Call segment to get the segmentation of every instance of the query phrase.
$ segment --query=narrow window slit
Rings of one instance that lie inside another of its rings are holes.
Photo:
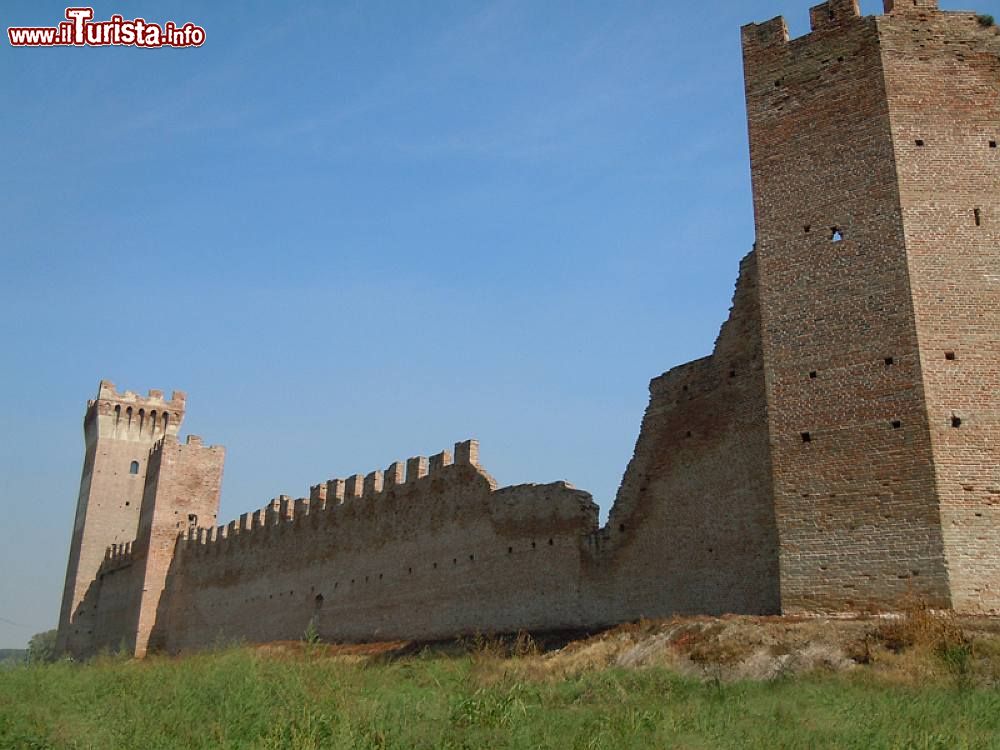
[[[981,208],[980,208],[975,208],[973,212],[974,216],[975,225],[979,228],[982,224]]]
[[[802,432],[804,433],[801,433],[802,442],[804,443],[808,443],[812,441],[811,433],[807,432]]]

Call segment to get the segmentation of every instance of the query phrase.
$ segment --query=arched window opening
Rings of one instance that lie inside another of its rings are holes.
[[[132,461],[130,465],[129,473],[132,475],[137,475],[139,472],[139,467],[140,465],[138,461]]]

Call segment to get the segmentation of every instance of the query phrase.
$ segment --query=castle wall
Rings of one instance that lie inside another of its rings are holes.
[[[763,344],[775,506],[780,542],[781,599],[784,612],[894,608],[911,594],[943,608],[951,605],[913,305],[888,101],[876,18],[861,18],[855,0],[834,0],[812,9],[813,32],[790,42],[783,19],[746,27],[743,33],[751,159],[759,261]]]
[[[910,597],[962,611],[1000,612],[1000,119],[1000,34],[967,13],[939,13],[936,0],[886,1],[887,16],[861,18],[857,0],[830,0],[811,9],[812,33],[791,41],[783,18],[744,27],[743,39],[757,242],[742,264],[730,314],[711,355],[654,378],[636,447],[604,529],[590,496],[563,483],[502,488],[479,467],[475,441],[455,445],[455,463],[447,452],[312,487],[308,499],[282,496],[256,512],[216,528],[224,451],[176,441],[184,397],[171,401],[172,423],[146,422],[152,404],[165,411],[158,391],[143,401],[104,382],[85,422],[87,448],[59,637],[79,654],[124,644],[141,657],[147,649],[185,650],[235,638],[256,642],[300,638],[313,622],[324,640],[435,639],[473,633],[591,628],[643,617],[701,614],[893,610]]]
[[[583,621],[579,587],[582,538],[596,529],[597,508],[588,495],[564,484],[519,486],[495,490],[493,480],[475,464],[475,451],[465,447],[454,465],[445,453],[432,459],[429,473],[413,460],[405,482],[396,463],[389,483],[382,472],[332,484],[324,500],[290,502],[288,498],[213,532],[210,539],[184,541],[169,576],[162,614],[168,650],[200,647],[221,638],[254,641],[300,638],[313,618],[323,638],[332,640],[419,639],[449,638],[462,633],[579,627]]]
[[[1000,611],[1000,425],[1000,130],[1000,36],[997,29],[982,26],[973,13],[942,13],[901,5],[898,12],[878,19],[892,133],[895,146],[904,231],[933,454],[953,606],[966,611]]]
[[[682,613],[779,613],[777,530],[771,499],[770,467],[760,328],[756,256],[752,253],[743,260],[731,314],[710,357],[679,367],[652,381],[651,396],[632,459],[626,471],[606,528],[592,539],[588,580],[593,592],[590,620],[597,623],[612,623],[640,617],[659,617]]]
[[[93,612],[93,635],[84,646],[75,652],[76,656],[90,656],[103,651],[132,653],[137,612],[142,590],[141,568],[136,565],[131,546],[121,545],[107,556],[83,601]]]

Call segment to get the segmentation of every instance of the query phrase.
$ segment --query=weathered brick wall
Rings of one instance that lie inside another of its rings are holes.
[[[150,478],[146,485],[136,545],[139,558],[136,563],[138,580],[142,582],[130,647],[137,656],[143,656],[149,648],[163,647],[162,639],[151,641],[160,614],[161,600],[175,552],[178,536],[190,529],[215,526],[219,507],[225,451],[221,446],[203,446],[199,437],[189,436],[185,444],[180,444],[175,436],[167,436],[157,445],[150,457]]]
[[[91,656],[103,651],[115,652],[120,651],[131,652],[134,644],[135,618],[142,590],[141,570],[137,567],[131,546],[116,546],[102,564],[96,577],[83,600],[83,605],[92,611],[93,635],[74,652],[74,656],[81,657]]]
[[[927,409],[953,606],[960,610],[1000,612],[1000,145],[1000,30],[982,25],[974,14],[914,9],[902,3],[894,14],[877,19],[900,188],[902,216]]]
[[[221,638],[260,641],[301,637],[313,617],[323,638],[353,640],[384,638],[442,638],[473,632],[579,627],[583,619],[578,586],[583,537],[596,529],[597,508],[588,494],[562,484],[495,489],[494,481],[475,464],[475,451],[464,450],[460,463],[450,464],[446,454],[432,459],[429,473],[415,460],[405,482],[395,463],[389,483],[382,473],[331,484],[324,500],[290,502],[287,498],[214,532],[209,540],[183,542],[169,578],[162,623],[169,650],[199,647]]]
[[[755,254],[743,260],[730,318],[723,327],[712,356],[672,370],[650,383],[651,396],[633,457],[627,469],[606,529],[592,538],[587,580],[591,622],[611,623],[644,616],[653,617],[682,613],[777,613],[780,609],[777,562],[778,538],[772,502]]]
[[[935,605],[948,606],[950,601],[913,305],[888,100],[876,18],[860,18],[855,1],[839,0],[812,9],[813,32],[789,42],[783,19],[746,27],[743,32],[752,171],[759,257],[764,359],[780,552],[782,606],[785,611],[893,608],[907,595],[919,595]]]
[[[73,652],[83,652],[91,649],[88,640],[95,631],[87,609],[79,606],[94,579],[110,544],[125,544],[135,539],[146,474],[149,451],[154,443],[165,435],[176,435],[184,416],[185,394],[176,391],[168,402],[160,391],[151,391],[146,398],[130,392],[118,393],[112,383],[102,380],[97,399],[89,402],[84,424],[86,451],[60,615],[58,647]],[[133,461],[139,464],[135,475],[130,470]]]

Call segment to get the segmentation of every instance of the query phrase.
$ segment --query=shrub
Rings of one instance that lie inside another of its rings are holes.
[[[977,16],[977,19],[980,25],[987,28],[995,26],[995,20],[993,16],[989,14],[982,14]]]
[[[57,630],[49,630],[34,635],[30,640],[28,646],[28,661],[32,664],[38,664],[47,663],[55,661],[57,657],[56,650],[56,646]]]

